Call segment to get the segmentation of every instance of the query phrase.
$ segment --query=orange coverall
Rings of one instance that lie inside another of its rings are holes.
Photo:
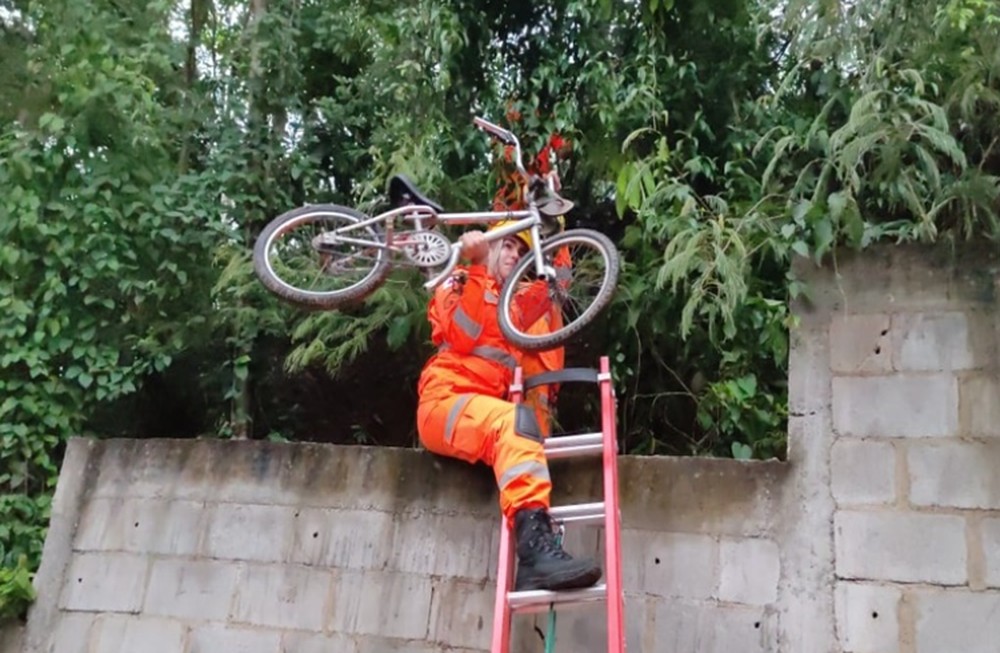
[[[525,392],[523,402],[533,410],[544,438],[551,434],[551,413],[557,396],[558,386],[554,384],[533,387]],[[520,351],[519,362],[524,380],[541,373],[559,370],[564,368],[565,351],[563,346],[555,349],[544,351]],[[562,313],[554,307],[527,329],[530,334],[545,334],[562,325]]]
[[[436,290],[428,308],[433,341],[439,350],[424,367],[418,385],[417,427],[422,444],[432,452],[472,462],[482,461],[493,468],[499,490],[502,513],[508,518],[523,507],[550,507],[551,482],[542,443],[543,435],[530,409],[505,400],[517,362],[517,351],[504,338],[499,328],[497,309],[500,288],[481,263],[466,267]],[[517,295],[517,312],[523,324],[532,324],[552,307],[545,283],[532,283]]]

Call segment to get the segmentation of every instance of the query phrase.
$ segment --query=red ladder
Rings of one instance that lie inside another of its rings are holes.
[[[625,635],[623,625],[623,596],[621,580],[620,519],[618,489],[615,401],[608,357],[600,357],[600,370],[573,368],[533,376],[522,383],[522,370],[517,368],[511,390],[512,400],[518,404],[524,391],[541,384],[579,381],[596,382],[599,386],[601,401],[601,432],[576,435],[554,436],[547,438],[544,447],[548,460],[601,453],[603,461],[603,502],[553,507],[549,513],[560,524],[588,524],[603,523],[605,536],[605,582],[587,589],[555,592],[543,590],[513,591],[514,552],[512,526],[502,517],[495,610],[491,653],[509,653],[511,618],[513,614],[538,612],[557,607],[566,607],[605,602],[607,611],[607,652],[612,653],[625,653]]]

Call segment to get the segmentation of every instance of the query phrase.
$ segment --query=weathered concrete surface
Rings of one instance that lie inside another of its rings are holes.
[[[0,624],[0,653],[19,653],[22,649],[24,641],[25,626],[19,622],[9,622]]]
[[[810,300],[792,306],[801,323],[791,335],[788,462],[622,457],[620,463],[627,640],[631,653],[757,652],[800,653],[993,653],[1000,635],[1000,456],[1000,251],[896,248],[838,260],[837,273],[800,263],[796,272],[811,284]],[[489,649],[498,539],[496,492],[488,470],[410,450],[253,442],[144,440],[74,441],[62,470],[23,651],[50,653],[170,652],[320,653],[482,653]],[[600,608],[560,613],[557,652],[604,651],[605,627]],[[590,460],[552,464],[556,504],[594,500],[600,497],[599,466]],[[515,618],[513,651],[541,651],[544,616]],[[602,529],[590,527],[567,532],[568,550],[601,556]]]
[[[147,636],[166,650],[197,651],[225,645],[265,651],[324,646],[329,639],[348,650],[433,650],[487,650],[491,617],[499,520],[494,486],[487,470],[412,450],[203,440],[72,440],[63,477],[76,491],[57,513],[69,538],[61,556],[44,559],[39,586],[48,588],[31,613],[27,650],[54,652],[72,644],[92,653],[128,649]],[[721,647],[739,638],[737,624],[760,621],[777,599],[781,562],[776,527],[787,464],[719,460],[622,457],[620,472],[626,558],[624,568],[632,610],[645,601],[654,615],[666,605],[713,606],[713,612],[734,619],[731,633],[717,636],[708,623],[698,626]],[[586,501],[599,496],[599,473],[584,461],[552,463],[557,503]],[[578,551],[601,552],[600,528],[572,532],[567,545]],[[567,628],[587,640],[592,614],[580,626],[566,618]],[[632,627],[636,637],[656,638],[655,632]],[[775,619],[769,619],[767,637],[777,637]]]

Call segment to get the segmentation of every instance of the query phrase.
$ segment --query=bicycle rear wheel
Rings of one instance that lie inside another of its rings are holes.
[[[560,249],[567,248],[572,262],[572,267],[561,271],[556,279],[536,280],[534,258],[526,255],[518,263],[505,283],[500,295],[498,316],[500,329],[510,343],[523,350],[543,350],[557,347],[584,328],[607,306],[611,299],[619,276],[620,262],[617,250],[611,240],[599,232],[586,229],[577,229],[567,231],[542,243],[542,252],[546,265],[551,266]],[[559,313],[544,331],[536,329],[537,323],[525,324],[522,318],[522,307],[518,302],[518,296],[524,297],[538,288],[536,284],[546,284],[547,298]]]
[[[261,233],[256,242],[253,254],[255,272],[265,287],[286,301],[305,308],[330,309],[364,298],[382,283],[390,270],[387,250],[378,246],[384,241],[372,226],[353,228],[340,234],[356,242],[345,242],[333,235],[336,230],[355,225],[369,218],[363,214],[350,208],[329,204],[296,208],[272,220]]]

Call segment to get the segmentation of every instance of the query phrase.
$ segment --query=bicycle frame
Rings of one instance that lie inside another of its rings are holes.
[[[415,232],[428,230],[424,225],[425,219],[435,223],[457,225],[486,224],[507,220],[516,220],[511,224],[487,232],[485,236],[486,242],[492,242],[529,229],[531,236],[531,254],[534,258],[536,273],[540,279],[554,276],[555,272],[551,267],[545,265],[542,253],[540,228],[542,220],[529,189],[532,177],[524,168],[519,141],[513,133],[476,116],[473,121],[476,126],[490,133],[515,148],[514,162],[524,181],[523,196],[529,198],[529,206],[526,210],[504,211],[439,213],[432,208],[423,204],[402,206],[380,214],[369,219],[325,233],[318,237],[320,241],[329,235],[338,242],[399,252],[402,247],[392,242],[392,232],[397,218],[413,222]],[[448,278],[458,264],[461,256],[461,243],[451,243],[451,254],[443,270],[423,285],[427,290],[434,289]],[[386,243],[354,238],[343,235],[352,231],[366,228],[381,223],[385,224]]]
[[[432,220],[437,223],[456,225],[487,224],[508,220],[515,220],[511,224],[487,232],[484,239],[489,243],[526,230],[530,231],[532,243],[531,252],[536,264],[536,272],[540,278],[546,278],[554,273],[545,265],[541,250],[540,226],[542,221],[537,209],[530,207],[526,210],[506,211],[438,213],[426,205],[409,205],[388,211],[358,223],[327,232],[321,236],[342,243],[388,250],[394,252],[400,251],[400,244],[390,242],[385,243],[364,239],[352,238],[346,234],[381,223],[386,225],[385,233],[391,234],[397,218],[413,222],[415,231],[424,231],[423,220]],[[449,260],[438,274],[424,284],[427,290],[433,289],[445,281],[458,265],[461,255],[461,243],[451,243],[451,252]]]

